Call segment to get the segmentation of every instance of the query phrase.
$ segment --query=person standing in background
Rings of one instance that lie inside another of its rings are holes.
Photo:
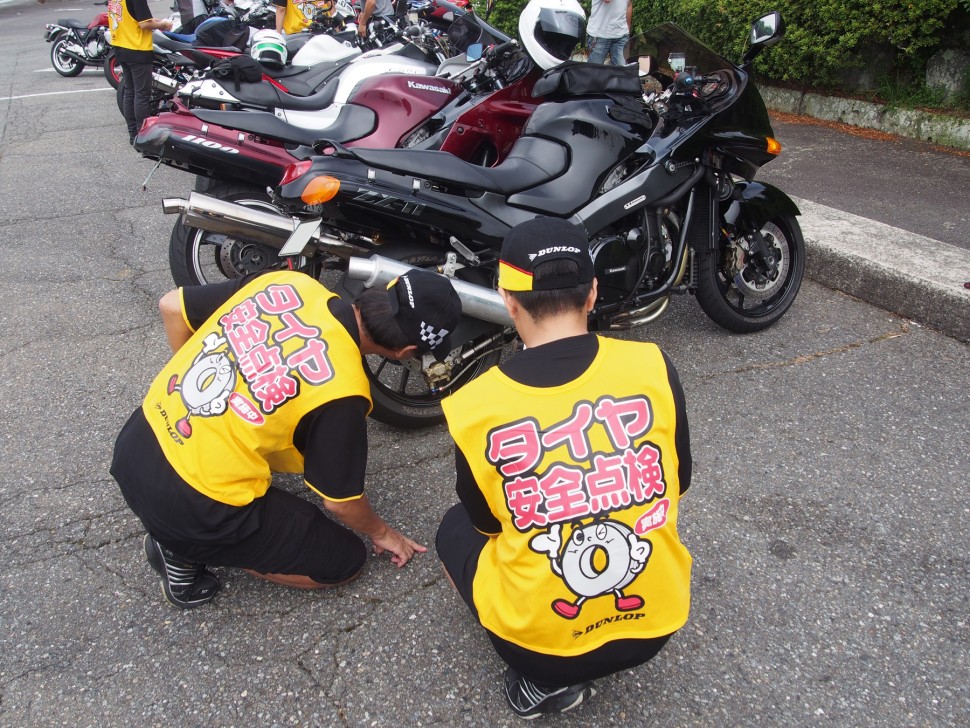
[[[612,65],[619,66],[627,64],[623,54],[632,29],[632,0],[592,0],[592,7],[587,29],[587,48],[589,52],[588,63],[604,64],[608,56]]]
[[[315,15],[320,11],[331,13],[334,7],[333,0],[274,0],[276,15],[276,31],[289,35],[305,31],[311,24]]]
[[[146,0],[110,0],[108,6],[109,28],[116,57],[122,68],[123,99],[122,110],[128,129],[130,145],[134,143],[135,137],[145,118],[154,115],[151,104],[153,49],[152,30],[172,30],[172,21],[154,18]]]
[[[371,19],[379,17],[384,17],[389,18],[393,16],[395,11],[393,0],[364,0],[357,20],[358,32],[359,37],[363,38],[367,37],[368,31],[368,24]]]

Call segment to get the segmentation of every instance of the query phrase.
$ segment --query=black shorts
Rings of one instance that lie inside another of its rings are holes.
[[[243,568],[265,573],[307,576],[321,584],[341,583],[358,573],[366,561],[367,551],[361,539],[350,530],[328,518],[319,506],[281,489],[270,486],[265,495],[244,506],[231,506],[214,500],[198,492],[179,477],[166,459],[140,408],[130,418],[117,439],[111,470],[128,504],[152,536],[185,560],[216,566]]]
[[[210,565],[250,569],[260,573],[308,576],[320,584],[334,584],[348,580],[363,568],[367,554],[365,545],[355,533],[328,518],[319,507],[293,494],[271,486],[265,494],[246,507],[257,514],[259,526],[252,534],[234,543],[218,544],[179,541],[153,534],[160,542],[185,559]]]
[[[572,685],[596,679],[643,664],[657,655],[672,635],[657,638],[616,640],[582,655],[566,657],[545,654],[529,650],[485,630],[499,657],[517,672],[538,683],[551,686]],[[488,538],[475,529],[464,506],[459,503],[446,513],[439,527],[436,538],[436,549],[439,557],[462,597],[478,620],[478,616],[473,597],[473,584],[479,558]]]

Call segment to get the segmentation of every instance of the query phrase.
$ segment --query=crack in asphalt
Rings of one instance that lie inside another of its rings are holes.
[[[52,537],[48,544],[52,546],[76,546],[76,550],[63,552],[25,561],[11,561],[19,566],[26,566],[34,564],[41,564],[68,556],[74,556],[81,552],[94,551],[109,545],[123,542],[133,538],[140,538],[143,533],[111,538],[106,538],[95,543],[87,543],[84,538],[96,524],[93,522],[108,515],[114,515],[128,513],[127,505],[122,505],[110,510],[65,524],[38,527],[31,531],[18,534],[5,535],[0,538],[0,545],[18,541],[18,539],[47,534]],[[84,534],[80,537],[72,536],[59,540],[53,539],[59,531],[79,524],[84,524]]]
[[[901,323],[899,331],[889,332],[861,341],[846,344],[826,350],[798,356],[782,361],[751,364],[728,370],[719,371],[703,376],[702,380],[710,380],[728,374],[740,374],[750,372],[798,366],[829,356],[848,352],[896,338],[909,335],[913,332],[908,321]]]

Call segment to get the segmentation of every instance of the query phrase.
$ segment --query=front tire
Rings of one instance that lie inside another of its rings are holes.
[[[171,273],[177,286],[198,285],[243,277],[251,273],[283,268],[285,264],[278,256],[279,250],[267,245],[184,225],[181,215],[176,221],[171,234],[169,255]],[[241,184],[219,183],[208,189],[205,194],[256,209],[277,212],[265,190]]]
[[[68,38],[63,35],[52,43],[50,55],[53,68],[59,74],[65,77],[74,77],[80,74],[85,65],[67,54],[66,50],[68,43]]]
[[[714,322],[731,331],[739,333],[749,333],[765,329],[781,318],[794,301],[804,275],[805,259],[804,239],[797,221],[793,215],[780,215],[762,224],[760,231],[778,262],[774,272],[763,271],[743,248],[744,231],[736,231],[730,237],[722,232],[718,251],[701,254],[698,265],[699,279],[696,295],[699,305]]]
[[[122,75],[122,68],[120,63],[117,59],[115,53],[111,51],[105,60],[103,67],[103,72],[106,79],[112,88],[117,89],[121,83]]]

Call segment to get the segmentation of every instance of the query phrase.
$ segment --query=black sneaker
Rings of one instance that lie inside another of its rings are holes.
[[[164,595],[172,605],[184,609],[193,608],[207,603],[212,600],[221,588],[221,584],[213,574],[205,569],[205,565],[183,561],[170,550],[163,546],[147,533],[144,539],[144,548],[147,559],[151,567],[162,576],[161,582]]]
[[[506,668],[504,680],[504,691],[507,702],[515,714],[524,719],[532,719],[544,714],[565,712],[576,707],[593,696],[596,692],[592,682],[581,683],[577,685],[556,687],[541,686],[520,675],[511,668]]]

